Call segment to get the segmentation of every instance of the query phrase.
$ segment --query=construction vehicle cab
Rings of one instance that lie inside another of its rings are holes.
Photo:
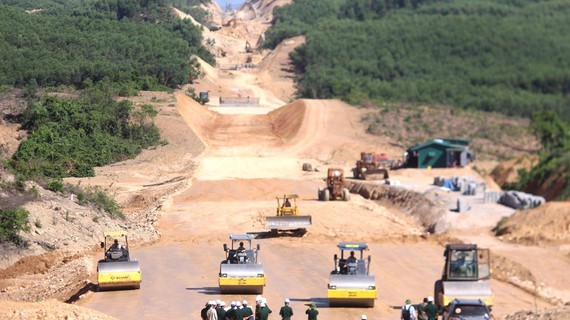
[[[336,253],[334,256],[334,269],[330,274],[328,288],[328,297],[330,306],[358,306],[373,307],[377,297],[377,293],[374,275],[370,274],[370,267],[371,257],[364,258],[364,251],[368,249],[367,244],[362,242],[340,242],[337,246],[340,250],[340,258]]]
[[[329,168],[327,173],[326,184],[327,184],[326,188],[319,188],[318,193],[318,199],[321,201],[326,201],[340,199],[347,201],[350,199],[350,193],[348,189],[344,187],[344,170],[340,168]]]
[[[276,197],[277,205],[276,216],[272,217],[266,217],[266,221],[267,229],[271,230],[272,233],[277,233],[278,230],[295,231],[302,233],[305,233],[307,228],[309,228],[312,224],[312,220],[311,216],[300,216],[296,200],[300,197],[295,194],[286,194],[281,197]]]
[[[373,180],[377,180],[388,179],[389,177],[388,165],[389,161],[387,157],[384,153],[379,154],[373,153],[361,152],[360,160],[357,161],[354,169],[353,167],[353,175],[355,179]]]
[[[226,256],[220,265],[219,280],[219,285],[221,293],[257,293],[261,294],[265,285],[265,276],[262,265],[258,262],[258,255],[260,248],[259,243],[256,248],[252,250],[252,244],[253,236],[246,234],[230,234],[231,248],[224,244],[224,249]]]
[[[454,299],[479,300],[484,302],[487,306],[492,307],[493,303],[493,297],[490,285],[490,254],[488,249],[482,249],[473,244],[448,244],[444,252],[445,262],[441,280],[436,281],[434,289],[435,303],[441,308],[447,307]]]
[[[104,252],[104,258],[97,263],[97,271],[98,285],[99,289],[109,289],[132,288],[136,289],[140,288],[141,278],[141,273],[140,266],[138,261],[131,261],[128,240],[128,233],[120,231],[118,232],[104,232],[104,240],[100,245]]]

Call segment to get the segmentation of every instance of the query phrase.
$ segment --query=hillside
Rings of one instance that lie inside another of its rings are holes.
[[[566,119],[570,119],[568,85],[569,62],[563,53],[570,49],[570,4],[566,1],[538,1],[524,0],[512,2],[499,0],[449,1],[408,1],[376,0],[371,1],[321,0],[301,0],[276,10],[273,26],[267,33],[267,47],[274,47],[283,39],[302,34],[306,35],[307,43],[293,54],[293,60],[299,74],[297,85],[301,96],[308,98],[340,98],[355,104],[367,99],[378,100],[382,102],[399,102],[434,103],[528,117],[540,108],[553,110]]]

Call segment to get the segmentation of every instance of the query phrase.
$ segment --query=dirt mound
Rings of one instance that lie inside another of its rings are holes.
[[[440,233],[446,231],[449,227],[444,218],[447,210],[432,200],[417,192],[411,190],[398,187],[365,184],[354,182],[350,182],[350,192],[359,194],[366,199],[375,200],[385,206],[394,207],[399,209],[405,213],[417,219],[427,232],[434,233]]]
[[[530,245],[551,245],[570,244],[570,203],[564,202],[549,202],[544,205],[534,209],[526,211],[520,211],[510,217],[506,222],[502,224],[497,232],[498,235],[509,241]]]
[[[207,145],[209,130],[208,130],[215,118],[215,113],[210,111],[191,98],[182,93],[176,94],[177,106],[177,110],[186,123],[203,143]]]
[[[289,142],[299,131],[305,117],[306,109],[306,104],[301,100],[299,100],[273,111],[269,115],[274,125],[274,133],[285,143]]]
[[[538,155],[530,155],[505,161],[500,164],[491,172],[490,176],[495,180],[498,185],[503,186],[506,184],[513,184],[517,182],[518,178],[518,171],[522,169],[526,169],[528,171],[537,163],[538,159]]]
[[[32,303],[28,302],[17,302],[0,300],[0,318],[5,320],[18,319],[39,319],[43,320],[56,319],[72,319],[79,320],[83,319],[104,320],[111,320],[116,318],[114,318],[94,310],[64,303],[54,300],[50,300]]]
[[[553,320],[568,319],[570,312],[570,306],[563,306],[565,307],[551,308],[553,309],[538,310],[532,311],[526,310],[517,312],[514,314],[506,316],[505,320]]]

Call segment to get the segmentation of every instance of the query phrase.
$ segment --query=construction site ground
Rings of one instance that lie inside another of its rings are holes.
[[[283,299],[289,298],[297,318],[302,318],[309,303],[315,302],[323,319],[358,319],[364,313],[371,319],[399,319],[400,307],[407,298],[418,304],[424,297],[432,295],[434,282],[440,278],[444,261],[442,245],[449,241],[473,242],[491,248],[492,254],[502,257],[493,268],[497,275],[491,284],[495,299],[494,315],[498,320],[521,309],[540,310],[568,301],[570,284],[566,274],[570,268],[569,245],[535,245],[527,246],[501,241],[489,231],[504,216],[513,212],[495,204],[478,206],[477,200],[472,200],[473,210],[466,213],[447,212],[444,218],[450,226],[444,235],[428,235],[416,218],[395,205],[384,205],[352,193],[351,201],[317,202],[317,188],[322,187],[327,167],[340,165],[350,177],[350,170],[361,151],[384,151],[392,158],[400,158],[403,152],[388,138],[368,135],[360,119],[364,111],[335,100],[294,100],[293,76],[288,70],[288,52],[305,39],[296,38],[286,41],[273,52],[258,52],[254,58],[260,67],[228,71],[203,64],[204,77],[193,85],[196,92],[209,91],[212,102],[211,106],[201,106],[185,94],[187,86],[172,95],[147,92],[136,98],[142,101],[163,101],[156,121],[169,145],[145,151],[135,159],[97,169],[97,177],[67,181],[87,185],[104,186],[114,193],[130,218],[137,219],[138,213],[151,207],[158,217],[155,227],[160,231],[161,238],[137,239],[130,255],[140,261],[143,281],[140,290],[95,292],[96,275],[93,269],[101,255],[88,251],[81,258],[91,265],[90,274],[78,276],[77,283],[87,283],[82,292],[73,299],[77,305],[91,309],[91,318],[105,319],[103,313],[119,319],[195,319],[206,301],[220,299],[228,302],[245,299],[252,305],[256,295],[220,295],[217,283],[220,261],[225,258],[222,245],[229,242],[229,233],[252,233],[261,247],[260,256],[267,278],[264,294],[276,318]],[[379,296],[374,308],[329,308],[326,297],[328,276],[333,267],[333,256],[339,241],[365,241],[370,245],[371,271],[375,276]],[[313,225],[304,236],[293,234],[271,235],[264,227],[265,217],[275,215],[275,196],[296,192],[301,215],[312,215]],[[240,20],[236,27],[206,34],[224,47],[226,56],[222,63],[237,63],[243,58],[244,34],[253,42],[266,27],[270,12],[260,10],[253,19]],[[401,170],[390,173],[406,188],[422,193],[431,190],[434,176],[473,175],[483,180],[475,171],[467,169]],[[62,309],[59,303],[51,300],[29,307],[8,301],[0,301],[0,318],[20,318],[17,313],[49,314]],[[245,96],[260,97],[260,108],[229,108],[216,105],[217,96]],[[437,191],[439,197],[454,201],[456,194]],[[319,171],[307,172],[300,170],[306,161]],[[8,295],[14,287],[6,286],[3,299],[19,299]],[[44,283],[46,296],[52,291],[49,283]],[[51,271],[41,271],[34,276],[38,279]],[[272,1],[259,1],[262,8]],[[75,310],[69,309],[67,315],[73,317]]]

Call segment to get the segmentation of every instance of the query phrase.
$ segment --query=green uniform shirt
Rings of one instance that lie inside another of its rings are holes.
[[[253,310],[249,307],[243,307],[245,308],[241,309],[242,313],[242,318],[252,316],[253,314]]]
[[[282,307],[281,308],[279,314],[282,318],[282,320],[290,320],[293,315],[293,309],[287,305],[286,305]]]
[[[259,313],[259,320],[268,320],[269,315],[272,311],[267,307],[262,307],[264,308],[260,308]]]
[[[236,316],[236,309],[230,308],[232,309],[227,310],[226,315],[226,317],[232,320],[238,320],[238,318]]]
[[[438,314],[438,310],[437,306],[432,303],[430,303],[423,308],[423,310],[427,315],[429,320],[437,320]]]
[[[216,310],[218,317],[219,320],[226,320],[225,318],[226,314],[226,310],[225,312],[224,308],[220,307],[218,308],[216,308]]]
[[[308,309],[307,308],[306,313],[308,316],[308,320],[317,320],[317,315],[319,314],[318,310],[314,309]]]

